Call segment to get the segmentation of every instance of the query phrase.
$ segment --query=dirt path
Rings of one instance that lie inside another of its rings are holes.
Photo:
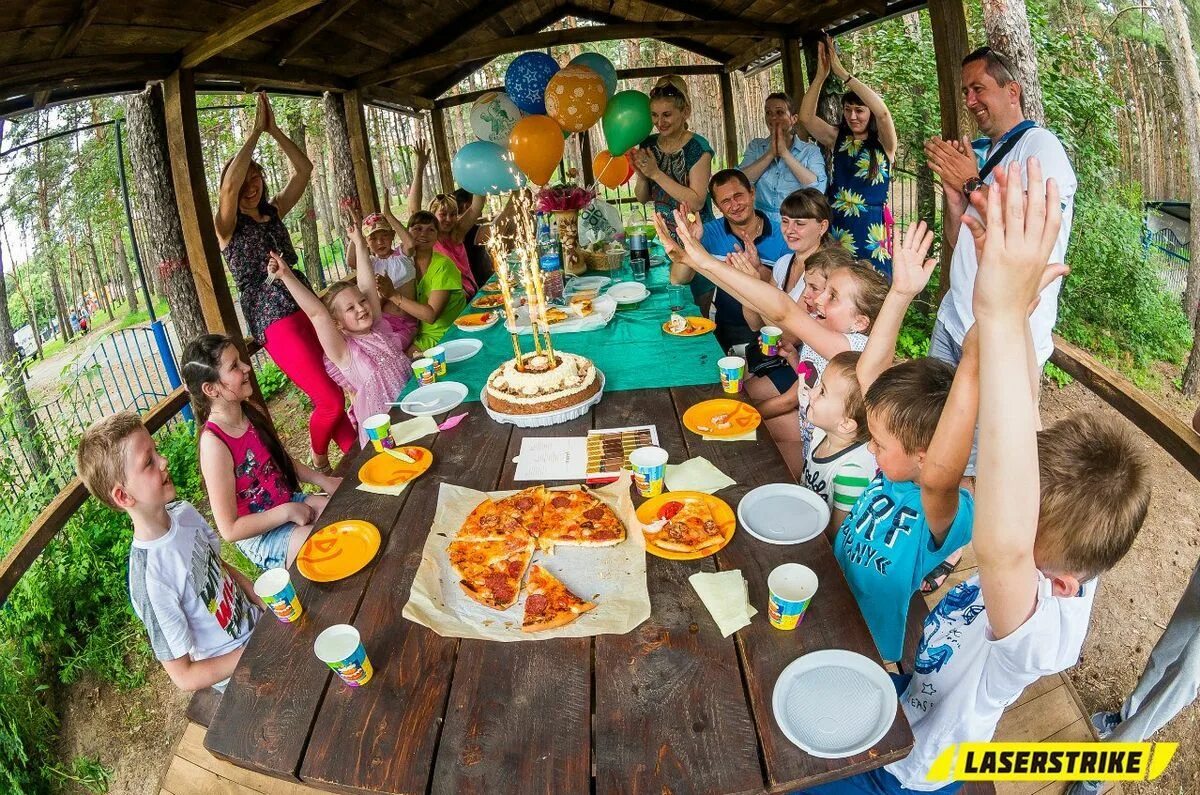
[[[1146,436],[1140,434],[1151,462],[1154,492],[1148,519],[1134,548],[1121,564],[1102,579],[1082,660],[1069,674],[1089,710],[1115,709],[1131,689],[1169,618],[1200,553],[1200,484]],[[64,760],[80,754],[98,757],[114,770],[110,792],[120,795],[154,795],[170,760],[170,752],[183,730],[187,700],[158,669],[146,687],[130,693],[86,682],[67,689],[61,744]],[[1137,795],[1177,795],[1200,792],[1200,744],[1186,741],[1200,730],[1200,701],[1181,713],[1162,733],[1161,739],[1182,742],[1170,769],[1154,783],[1125,785],[1125,791]],[[1116,412],[1077,383],[1064,388],[1044,387],[1041,406],[1046,423],[1078,411],[1116,416]],[[293,388],[272,400],[271,411],[294,456],[306,450],[307,405]],[[1194,407],[1175,392],[1158,397],[1178,415],[1189,421]]]

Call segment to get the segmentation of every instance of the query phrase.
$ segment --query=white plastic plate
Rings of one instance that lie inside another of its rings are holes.
[[[649,290],[641,282],[621,282],[612,285],[605,294],[615,300],[618,305],[636,304],[646,299],[650,294]]]
[[[483,345],[482,341],[475,339],[457,339],[438,343],[446,350],[446,363],[457,363],[471,358],[482,349]]]
[[[612,283],[612,278],[604,276],[589,276],[587,277],[574,277],[569,280],[566,286],[566,292],[572,293],[584,290],[600,290]]]
[[[739,523],[753,536],[767,543],[785,545],[802,543],[820,535],[829,522],[830,512],[826,502],[809,489],[791,483],[778,483],[761,486],[747,493],[738,504],[737,513]]]
[[[399,401],[399,406],[404,412],[413,416],[430,416],[446,412],[460,405],[469,393],[465,384],[459,382],[445,381],[422,386],[414,390]]]
[[[896,692],[888,674],[881,666],[864,656],[846,650],[829,649],[808,653],[789,664],[779,676],[773,694],[774,716],[785,736],[804,751],[819,758],[843,758],[866,752],[884,737],[892,724],[898,705]]]

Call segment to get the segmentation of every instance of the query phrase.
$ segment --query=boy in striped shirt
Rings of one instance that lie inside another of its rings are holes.
[[[808,416],[814,427],[814,435],[805,460],[803,484],[827,502],[830,509],[830,519],[827,530],[831,537],[844,520],[859,496],[875,477],[877,468],[874,455],[869,448],[869,438],[864,397],[855,371],[862,353],[846,351],[835,356],[828,362],[819,382],[810,392]]]
[[[978,406],[978,350],[970,333],[958,371],[943,361],[924,357],[892,366],[899,329],[909,304],[927,283],[937,261],[925,259],[933,238],[922,223],[910,227],[893,252],[893,282],[857,366],[858,379],[865,394],[866,417],[879,474],[857,500],[834,539],[834,552],[885,661],[898,661],[902,655],[908,603],[925,576],[971,539],[974,498],[959,486],[970,453]]]

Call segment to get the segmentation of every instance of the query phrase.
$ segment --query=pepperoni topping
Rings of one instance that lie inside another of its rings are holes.
[[[493,514],[490,514],[480,517],[479,523],[482,528],[494,528],[500,524],[500,517]]]
[[[564,495],[555,496],[551,501],[551,505],[556,508],[561,509],[568,508],[571,504],[570,498]]]
[[[594,523],[590,521],[584,521],[579,524],[579,527],[586,530],[591,529],[595,527]]]
[[[522,511],[526,511],[534,506],[534,499],[527,497],[523,497],[515,501],[515,507]]]
[[[672,501],[664,504],[660,509],[658,513],[658,519],[671,519],[684,507],[682,502]]]
[[[718,529],[716,522],[710,519],[705,521],[703,526],[705,531],[711,533],[716,533]]]
[[[667,526],[667,533],[669,537],[675,540],[682,540],[684,536],[684,530],[682,526],[676,523],[672,523]]]
[[[532,594],[526,599],[525,610],[528,615],[540,615],[544,613],[548,606],[548,601],[547,597],[541,594]]]
[[[593,507],[583,513],[584,518],[594,521],[597,521],[603,518],[606,514],[605,508],[600,507]]]
[[[522,561],[514,559],[508,562],[508,571],[510,576],[517,577],[522,573],[524,567]]]
[[[503,574],[494,572],[487,575],[484,579],[484,583],[491,592],[495,600],[502,602],[507,602],[513,597],[515,593],[512,586]]]

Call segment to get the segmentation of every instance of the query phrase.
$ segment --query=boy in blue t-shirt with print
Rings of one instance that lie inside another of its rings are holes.
[[[978,358],[974,344],[965,352],[956,377],[954,368],[938,359],[922,358],[892,366],[896,340],[907,307],[927,283],[937,261],[925,257],[933,239],[923,222],[909,227],[893,254],[893,281],[856,370],[866,397],[867,420],[880,473],[858,499],[837,533],[833,548],[884,661],[898,661],[902,655],[905,624],[909,603],[925,576],[970,540],[974,502],[969,492],[959,487],[970,451],[978,404]]]

